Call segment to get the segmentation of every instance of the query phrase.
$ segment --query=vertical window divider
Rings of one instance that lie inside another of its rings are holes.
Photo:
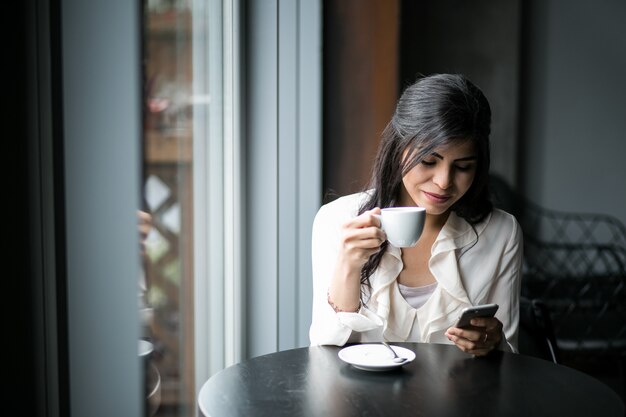
[[[245,323],[244,317],[245,299],[243,280],[243,271],[245,271],[245,256],[243,238],[244,203],[243,199],[244,181],[244,171],[241,126],[242,121],[241,112],[241,76],[240,47],[241,43],[240,4],[238,0],[224,0],[223,26],[224,53],[223,61],[224,97],[224,164],[225,170],[224,219],[226,230],[224,242],[225,246],[225,274],[224,279],[226,304],[224,313],[225,337],[225,364],[230,365],[243,360],[244,333]]]
[[[223,194],[223,144],[222,74],[221,1],[193,0],[193,6],[193,103],[193,147],[194,163],[193,167],[194,223],[194,330],[195,386],[196,396],[202,384],[210,376],[224,367],[223,326],[223,288],[224,284],[223,239],[223,207],[221,203]]]
[[[195,390],[197,395],[203,383],[212,375],[229,365],[239,361],[243,358],[244,296],[242,281],[245,255],[243,249],[243,171],[241,137],[240,23],[240,5],[238,0],[194,0],[193,26],[206,29],[194,31],[193,59],[194,133],[193,153],[194,157],[194,313]]]

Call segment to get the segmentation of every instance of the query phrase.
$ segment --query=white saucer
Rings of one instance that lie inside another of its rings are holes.
[[[362,344],[350,346],[342,349],[338,352],[339,358],[359,369],[370,371],[384,371],[394,369],[402,366],[414,360],[416,356],[414,352],[408,349],[399,346],[391,345],[394,351],[401,357],[406,358],[406,361],[399,363],[394,362],[392,353],[384,345],[376,343]]]

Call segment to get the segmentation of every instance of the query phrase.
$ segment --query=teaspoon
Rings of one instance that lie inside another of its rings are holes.
[[[394,357],[393,360],[393,361],[397,363],[401,363],[406,361],[406,358],[399,357],[397,353],[395,351],[387,342],[383,341],[381,343],[385,346],[392,352]]]

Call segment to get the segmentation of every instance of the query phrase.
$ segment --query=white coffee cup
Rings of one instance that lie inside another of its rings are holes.
[[[381,221],[381,227],[386,234],[389,242],[393,245],[401,248],[408,247],[412,247],[416,245],[422,233],[425,219],[425,209],[422,207],[390,207],[381,209],[381,215],[376,215]]]

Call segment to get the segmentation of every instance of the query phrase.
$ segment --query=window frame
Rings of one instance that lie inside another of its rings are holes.
[[[112,415],[139,415],[143,407],[142,374],[136,343],[140,336],[139,320],[127,320],[137,316],[136,280],[140,267],[135,213],[140,203],[141,115],[141,9],[134,3],[94,0],[88,4],[75,0],[51,4],[46,0],[29,0],[35,13],[29,17],[40,30],[32,47],[38,61],[34,76],[39,82],[31,110],[39,128],[30,134],[38,152],[32,156],[35,189],[31,205],[42,221],[33,227],[40,246],[34,249],[36,284],[40,295],[36,320],[44,347],[37,352],[45,365],[42,390],[48,415],[85,415],[96,409]],[[197,149],[204,163],[196,190],[201,198],[195,207],[196,221],[205,208],[209,213],[208,221],[200,225],[196,251],[196,334],[196,393],[206,378],[224,367],[256,355],[308,344],[311,298],[310,234],[312,222],[321,200],[321,1],[261,0],[215,0],[207,11],[223,18],[223,25],[215,28],[223,37],[224,56],[209,75],[208,83],[218,83],[214,70],[222,71],[221,85],[226,92],[222,110],[208,114],[208,120],[222,119],[223,142],[214,149]],[[207,355],[213,340],[222,336],[222,346]],[[224,197],[219,204],[208,197],[213,191]],[[212,240],[215,229],[222,239]],[[223,262],[211,267],[216,257]],[[253,151],[265,148],[270,154]],[[268,92],[269,102],[262,95]]]

